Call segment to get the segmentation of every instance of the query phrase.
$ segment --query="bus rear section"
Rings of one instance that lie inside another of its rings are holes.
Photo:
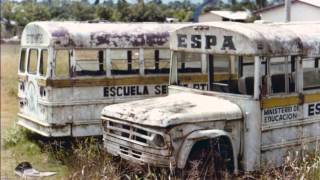
[[[93,23],[71,22],[34,22],[27,25],[24,30],[22,36],[18,75],[19,79],[19,103],[18,124],[44,136],[52,137],[71,136],[93,136],[102,135],[100,115],[101,111],[106,105],[153,97],[167,95],[167,89],[170,59],[169,40],[169,31],[181,26],[183,24],[135,23]]]

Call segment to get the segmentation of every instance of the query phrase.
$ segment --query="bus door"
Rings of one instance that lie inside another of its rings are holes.
[[[301,136],[299,125],[302,119],[303,108],[302,107],[302,96],[299,89],[299,73],[300,69],[298,61],[300,57],[294,56],[288,56],[286,57],[272,57],[264,58],[264,63],[261,64],[261,78],[260,91],[262,120],[261,125],[261,165],[273,165],[278,166],[282,164],[282,161],[287,154],[288,151],[296,146]]]

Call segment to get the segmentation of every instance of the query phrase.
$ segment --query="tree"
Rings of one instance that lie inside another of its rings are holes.
[[[74,2],[76,3],[72,3],[70,9],[70,13],[73,19],[80,21],[84,21],[91,20],[95,19],[95,11],[94,7],[84,3],[78,2]]]
[[[39,21],[50,20],[51,18],[51,17],[48,6],[43,5],[30,2],[26,2],[21,4],[20,4],[16,7],[15,14],[15,19],[18,23],[20,26],[24,26],[30,22],[35,21]]]
[[[96,9],[96,15],[99,19],[103,19],[111,21],[112,20],[113,12],[114,14],[112,7],[111,7],[104,5],[99,5]]]

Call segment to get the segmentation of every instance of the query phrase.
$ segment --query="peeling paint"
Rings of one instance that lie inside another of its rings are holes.
[[[34,22],[27,25],[23,33],[25,37],[32,32],[31,29],[40,29],[47,43],[42,45],[48,46],[52,45],[56,47],[91,48],[116,48],[149,47],[169,47],[168,39],[169,41],[169,32],[185,25],[186,24],[173,24],[151,23],[95,23],[73,22]],[[22,37],[22,45],[28,45],[28,42],[24,41]]]

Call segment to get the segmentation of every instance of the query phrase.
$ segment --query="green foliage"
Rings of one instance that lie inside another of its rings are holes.
[[[22,2],[24,3],[20,4],[15,7],[15,16],[14,20],[16,20],[17,21],[19,25],[24,26],[30,22],[35,21],[39,21],[50,20],[51,17],[49,9],[47,6],[39,4],[35,4],[31,2]]]
[[[91,20],[95,18],[95,8],[93,8],[85,3],[78,2],[74,2],[76,3],[71,4],[69,8],[70,9],[69,11],[71,18],[72,19],[76,20],[81,21]]]
[[[5,148],[9,148],[15,146],[20,143],[24,143],[22,142],[26,139],[28,131],[25,129],[23,128],[13,127],[8,129],[7,129],[4,135],[3,140],[3,144]]]
[[[113,16],[114,12],[113,8],[110,7],[106,5],[98,5],[96,9],[96,16],[100,19],[109,20],[109,21],[113,19]]]

